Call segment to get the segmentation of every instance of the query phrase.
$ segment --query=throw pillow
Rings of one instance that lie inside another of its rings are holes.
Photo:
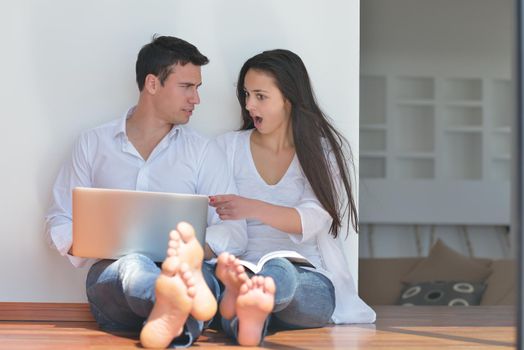
[[[517,282],[517,264],[516,260],[505,259],[501,260],[494,260],[491,266],[492,273],[485,282],[487,287],[480,305],[500,305],[515,304],[515,299],[511,298],[515,294]]]
[[[433,246],[430,251],[429,255],[418,264],[407,274],[400,280],[405,283],[413,283],[427,281],[457,281],[482,282],[488,277],[491,272],[490,268],[468,257],[462,255],[447,246],[439,239]]]
[[[486,285],[482,283],[474,283],[458,281],[442,282],[444,281],[437,281],[435,282],[425,282],[409,285],[404,288],[397,303],[398,305],[411,306],[415,305],[434,306],[462,306],[479,305]]]

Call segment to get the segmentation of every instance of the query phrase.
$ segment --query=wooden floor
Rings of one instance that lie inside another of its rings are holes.
[[[261,348],[290,350],[311,349],[511,349],[515,347],[515,308],[506,306],[488,307],[409,307],[388,306],[375,308],[378,317],[375,325],[348,325],[328,327],[320,329],[278,332],[268,335]],[[21,349],[130,349],[141,348],[135,334],[111,334],[98,330],[85,304],[54,304],[0,303],[0,349],[16,350]],[[206,331],[194,346],[198,348],[227,349],[240,349],[224,336],[214,331]]]

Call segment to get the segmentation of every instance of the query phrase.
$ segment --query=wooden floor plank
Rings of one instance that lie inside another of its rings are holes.
[[[376,307],[378,318],[375,325],[354,325],[332,326],[318,329],[275,332],[267,337],[261,348],[291,350],[358,349],[512,349],[515,345],[515,311],[513,307],[471,307],[467,308],[431,307],[391,307]],[[16,303],[0,303],[0,349],[51,349],[55,350],[68,349],[136,349],[141,347],[136,334],[128,333],[111,334],[99,330],[84,304],[67,304],[13,305]],[[199,348],[226,349],[241,349],[221,333],[208,329],[199,339],[195,346]]]

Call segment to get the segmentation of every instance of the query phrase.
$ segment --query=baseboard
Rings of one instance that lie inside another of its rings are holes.
[[[94,320],[87,303],[46,303],[24,302],[0,302],[0,321],[67,321],[90,322]]]

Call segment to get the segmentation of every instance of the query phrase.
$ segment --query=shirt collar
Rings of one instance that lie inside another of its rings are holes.
[[[116,137],[120,135],[126,135],[126,122],[128,118],[132,115],[136,108],[136,106],[132,106],[134,107],[129,108],[122,118],[120,118],[115,126],[114,130],[113,137]]]
[[[132,106],[134,107],[129,108],[122,118],[120,118],[115,126],[113,134],[113,137],[118,137],[116,136],[122,135],[126,136],[126,123],[127,119],[131,117],[136,108],[136,106]],[[175,125],[166,136],[170,139],[179,134],[183,129],[181,125]]]

